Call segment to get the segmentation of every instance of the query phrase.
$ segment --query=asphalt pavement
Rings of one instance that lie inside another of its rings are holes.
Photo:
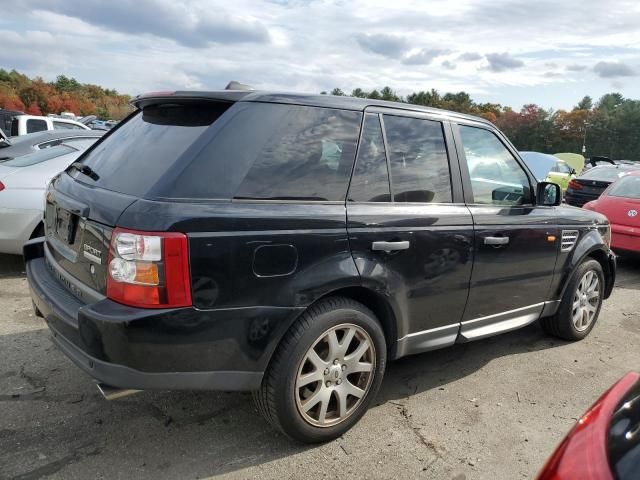
[[[356,427],[338,440],[321,446],[304,446],[292,442],[269,427],[255,411],[249,394],[208,392],[146,392],[108,403],[98,393],[92,380],[53,346],[44,322],[33,315],[21,258],[0,255],[0,479],[30,480],[49,477],[57,479],[205,478],[219,475],[230,478],[372,478],[513,479],[533,477],[565,433],[604,390],[629,370],[640,370],[640,259],[621,259],[614,295],[604,304],[597,326],[586,340],[571,344],[545,336],[537,324],[497,337],[411,357],[390,364],[376,403]]]

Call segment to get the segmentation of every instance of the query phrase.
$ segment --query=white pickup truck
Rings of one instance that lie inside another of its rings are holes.
[[[69,119],[56,117],[37,116],[33,115],[23,114],[14,117],[11,124],[10,136],[18,136],[31,133],[48,130],[68,129],[85,130],[91,130],[87,126],[77,121]]]

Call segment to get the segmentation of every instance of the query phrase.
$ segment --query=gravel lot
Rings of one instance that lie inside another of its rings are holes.
[[[640,370],[640,259],[621,259],[616,290],[604,306],[598,324],[586,341],[570,344],[546,337],[537,325],[490,339],[399,360],[389,366],[376,406],[345,437],[326,445],[311,447],[297,445],[270,429],[255,411],[249,395],[232,393],[145,392],[116,402],[105,402],[90,379],[52,346],[44,322],[33,315],[21,258],[0,255],[0,478],[33,479],[46,477],[63,479],[200,478],[221,475],[231,478],[346,478],[377,478],[512,479],[533,477],[551,451],[581,413],[613,382],[629,370]]]

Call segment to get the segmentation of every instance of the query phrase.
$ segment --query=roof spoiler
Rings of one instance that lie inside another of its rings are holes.
[[[250,91],[254,90],[254,88],[248,85],[235,81],[230,81],[225,88],[225,90],[243,90]]]

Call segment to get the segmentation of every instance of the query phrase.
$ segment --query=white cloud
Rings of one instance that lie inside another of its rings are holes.
[[[236,0],[233,5],[220,1],[195,0],[185,4],[171,0],[125,0],[108,3],[96,0],[26,0],[7,4],[0,19],[0,66],[51,79],[62,73],[76,77],[79,81],[97,83],[130,93],[166,88],[222,88],[231,78],[264,89],[311,91],[329,90],[337,85],[347,92],[356,87],[371,89],[388,85],[404,95],[413,91],[435,88],[445,91],[465,90],[484,99],[508,103],[537,101],[547,106],[566,107],[567,98],[566,85],[572,83],[571,94],[597,96],[610,88],[610,79],[593,67],[600,62],[616,62],[640,72],[640,3],[627,0],[614,1],[498,0],[494,1],[466,0],[437,4],[414,0],[394,2],[383,0],[308,0],[259,2],[251,0]],[[640,97],[640,87],[629,81],[623,95]],[[567,75],[548,74],[551,62]]]

